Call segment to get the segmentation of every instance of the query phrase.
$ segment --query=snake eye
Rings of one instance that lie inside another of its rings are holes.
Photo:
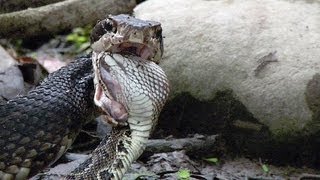
[[[109,31],[109,32],[113,30],[113,25],[112,21],[108,20],[104,21],[104,24],[102,25],[105,31]]]
[[[104,23],[103,27],[106,32],[111,32],[116,33],[117,29],[117,27],[113,24],[115,23],[111,20],[107,19]]]
[[[116,28],[114,25],[113,21],[109,19],[105,19],[97,23],[93,29],[91,33],[90,40],[91,38],[91,43],[93,43],[100,39],[103,35],[111,31],[115,33],[117,29]]]

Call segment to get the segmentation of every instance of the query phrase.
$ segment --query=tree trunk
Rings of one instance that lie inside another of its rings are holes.
[[[64,0],[0,0],[0,13],[7,13],[22,10],[29,8],[33,8],[43,6],[49,4],[58,2]]]
[[[48,34],[52,34],[64,30],[86,25],[91,23],[96,24],[97,20],[102,19],[109,14],[131,13],[136,4],[135,0],[68,0],[44,6],[38,8],[28,9],[21,11],[4,14],[0,15],[0,38],[15,37],[25,37]]]

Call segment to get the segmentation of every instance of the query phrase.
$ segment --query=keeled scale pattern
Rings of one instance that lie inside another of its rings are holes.
[[[52,163],[66,150],[80,130],[81,127],[92,111],[90,110],[93,106],[92,102],[93,96],[92,62],[90,56],[86,56],[78,59],[73,63],[51,74],[35,89],[31,91],[25,96],[19,96],[0,105],[0,179],[24,178],[28,175],[34,175],[40,170]]]

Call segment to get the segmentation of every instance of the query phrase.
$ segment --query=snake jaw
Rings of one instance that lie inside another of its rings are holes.
[[[143,59],[150,60],[155,62],[158,63],[161,58],[162,54],[161,52],[156,50],[157,48],[152,47],[157,45],[159,43],[156,39],[151,41],[153,45],[152,46],[145,44],[142,42],[134,42],[130,37],[128,41],[122,36],[117,35],[104,34],[102,38],[93,44],[92,47],[95,52],[102,52],[106,51],[114,53],[118,53],[135,55],[140,57]]]

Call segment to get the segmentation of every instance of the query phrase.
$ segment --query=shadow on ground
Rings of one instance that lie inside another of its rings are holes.
[[[190,95],[186,93],[181,94],[168,102],[160,116],[158,128],[154,134],[154,138],[163,138],[172,135],[176,138],[185,137],[191,134],[220,134],[223,142],[218,145],[226,147],[217,147],[217,149],[205,153],[223,154],[227,153],[236,156],[241,156],[257,158],[262,158],[278,165],[308,166],[313,167],[320,167],[320,132],[316,133],[310,136],[290,137],[282,137],[281,139],[273,137],[266,126],[258,122],[242,103],[234,98],[232,91],[227,90],[218,92],[215,98],[209,101],[200,101],[194,98]],[[224,151],[219,153],[218,151]]]

